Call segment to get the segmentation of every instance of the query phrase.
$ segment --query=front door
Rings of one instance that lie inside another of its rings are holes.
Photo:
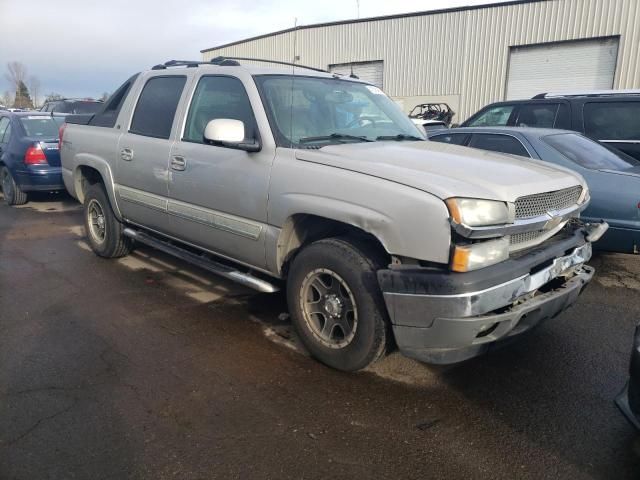
[[[129,130],[120,137],[117,156],[117,165],[115,174],[116,192],[119,207],[124,218],[131,222],[162,232],[166,232],[168,220],[166,212],[168,192],[168,170],[170,153],[173,142],[173,132],[177,108],[186,82],[186,76],[152,76],[144,86],[137,102]]]
[[[274,155],[272,147],[253,153],[205,143],[203,136],[205,127],[210,120],[222,118],[240,120],[245,124],[245,141],[249,142],[259,138],[257,124],[248,94],[241,80],[233,76],[205,75],[199,79],[185,121],[181,139],[175,143],[171,152],[169,176],[169,201],[168,210],[174,235],[192,244],[259,268],[265,268],[265,236],[266,232],[269,173]]]

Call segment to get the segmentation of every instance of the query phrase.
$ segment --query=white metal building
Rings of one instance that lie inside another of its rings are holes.
[[[460,122],[488,103],[505,99],[528,98],[540,92],[588,89],[623,89],[640,87],[640,0],[520,0],[494,4],[302,26],[203,50],[203,58],[207,61],[219,55],[275,59],[346,73],[353,72],[361,78],[381,87],[408,111],[416,104],[425,101],[447,101],[457,113],[454,122]]]

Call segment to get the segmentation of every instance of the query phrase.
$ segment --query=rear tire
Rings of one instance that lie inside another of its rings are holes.
[[[84,208],[84,222],[86,235],[90,246],[96,255],[106,258],[116,258],[125,256],[131,251],[133,242],[131,239],[123,235],[124,225],[116,218],[103,185],[100,183],[94,183],[88,189],[85,197]]]
[[[385,265],[385,259],[374,249],[363,243],[340,238],[331,238],[315,242],[305,248],[294,258],[287,280],[287,297],[293,324],[302,342],[313,357],[333,368],[344,371],[356,371],[366,367],[384,355],[390,335],[387,311],[378,284],[376,272]]]
[[[21,190],[15,181],[7,167],[4,165],[0,171],[0,179],[5,202],[10,206],[26,204],[28,200],[27,194]]]

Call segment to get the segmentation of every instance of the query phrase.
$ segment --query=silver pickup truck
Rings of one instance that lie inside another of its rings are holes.
[[[217,59],[212,63],[171,61],[132,77],[113,94],[99,113],[89,117],[69,117],[60,134],[64,183],[71,194],[84,204],[84,219],[89,244],[96,254],[108,258],[126,255],[136,243],[148,244],[265,293],[285,288],[292,321],[303,343],[314,357],[334,368],[349,371],[365,368],[395,345],[408,356],[430,363],[444,364],[468,360],[558,314],[574,302],[594,273],[585,263],[591,258],[591,245],[606,229],[606,224],[582,224],[578,218],[590,199],[586,184],[578,174],[539,162],[429,141],[381,90],[358,80],[302,67],[276,68],[244,66],[234,59]]]

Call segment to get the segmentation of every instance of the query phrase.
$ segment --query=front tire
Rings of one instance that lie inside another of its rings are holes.
[[[0,171],[0,178],[2,185],[2,189],[5,201],[10,206],[26,204],[28,200],[27,194],[20,189],[7,167],[4,165]]]
[[[366,367],[384,355],[389,337],[387,312],[378,284],[376,271],[384,265],[384,259],[377,251],[363,243],[339,238],[331,238],[315,242],[302,250],[293,260],[287,282],[287,297],[293,324],[302,342],[313,357],[333,368],[344,371],[356,371]]]
[[[132,245],[132,240],[123,234],[124,226],[117,218],[114,213],[103,185],[100,182],[89,186],[85,197],[84,208],[84,222],[86,235],[90,246],[94,252],[99,256],[107,258],[118,258],[126,255],[131,251]]]

